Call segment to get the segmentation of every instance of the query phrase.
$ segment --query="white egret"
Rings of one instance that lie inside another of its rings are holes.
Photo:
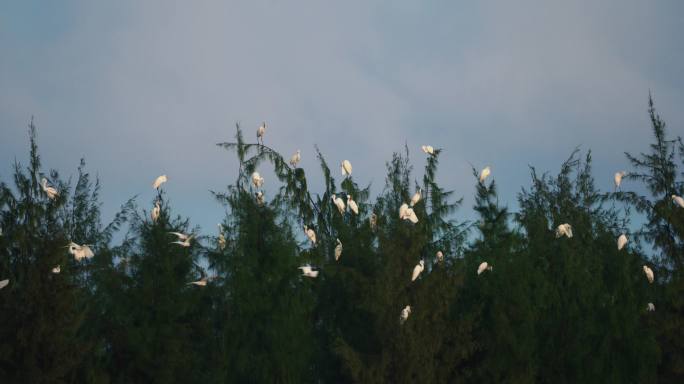
[[[351,176],[352,171],[352,167],[351,163],[347,160],[343,160],[341,164],[341,169],[343,177],[344,176]]]
[[[261,191],[257,191],[255,194],[257,204],[260,206],[264,205],[265,201],[263,192]]]
[[[2,289],[6,287],[9,283],[9,279],[5,279],[5,280],[0,281],[0,289]]]
[[[417,217],[417,216],[412,208],[408,208],[406,211],[406,215],[407,215],[406,219],[410,221],[414,224],[415,224],[419,221]]]
[[[423,152],[430,155],[434,155],[434,149],[432,146],[428,145],[422,145],[421,148]]]
[[[313,278],[317,278],[319,271],[314,271],[311,266],[309,264],[302,266],[298,267],[298,269],[302,270],[302,276]]]
[[[72,242],[66,247],[69,248],[69,253],[74,256],[75,261],[79,261],[85,258],[93,258],[94,254],[88,245],[79,245],[73,242]]]
[[[295,169],[301,160],[301,151],[299,150],[297,150],[295,154],[293,154],[289,161],[290,165]]]
[[[159,189],[162,184],[168,181],[167,176],[165,175],[161,175],[156,178],[153,184],[153,188],[155,189]]]
[[[340,214],[344,214],[346,207],[345,202],[340,198],[339,198],[334,194],[332,194],[331,198],[340,213]]]
[[[403,220],[404,219],[405,219],[407,215],[408,206],[409,205],[405,203],[401,205],[399,209],[399,218]]]
[[[572,227],[570,224],[565,223],[559,225],[556,230],[555,233],[556,238],[559,238],[564,235],[568,238],[573,238]]]
[[[620,187],[622,180],[623,177],[627,175],[627,172],[625,171],[618,171],[620,172],[616,172],[614,176],[614,180],[615,190],[617,191]]]
[[[178,240],[183,241],[184,241],[193,236],[194,235],[189,235],[177,232],[169,232],[169,234],[173,234],[173,235],[177,236]]]
[[[412,207],[420,201],[422,197],[422,188],[418,188],[420,189],[412,196],[410,203],[411,208]]]
[[[654,274],[653,270],[646,265],[644,265],[643,268],[643,270],[646,276],[649,283],[653,283],[654,281]]]
[[[493,267],[486,262],[483,262],[478,266],[477,273],[479,275],[485,271],[487,270],[492,271],[493,269]]]
[[[356,215],[358,215],[359,212],[357,203],[352,199],[351,195],[348,194],[347,197],[347,205],[352,212]]]
[[[341,256],[343,249],[343,247],[341,242],[339,239],[335,239],[337,244],[334,251],[335,259],[337,262]]]
[[[672,195],[672,199],[679,207],[684,208],[684,198],[680,197],[682,196]]]
[[[480,183],[484,183],[484,182],[489,175],[491,174],[491,170],[489,166],[486,166],[480,173],[479,179]]]
[[[53,187],[48,185],[48,181],[46,178],[42,178],[41,183],[42,190],[46,193],[49,199],[55,199],[59,194],[56,188]]]
[[[251,179],[253,184],[256,188],[260,188],[263,185],[264,181],[263,176],[262,178],[258,172],[254,172],[251,176]]]
[[[442,262],[444,260],[444,256],[442,251],[438,251],[436,254],[436,258],[438,262]]]
[[[160,215],[160,205],[158,200],[157,202],[156,200],[155,205],[151,212],[151,218],[153,222],[156,222],[158,219]]]
[[[308,228],[305,224],[304,226],[304,230],[306,235],[314,246],[316,245],[316,234],[315,232],[312,228]]]
[[[418,264],[414,267],[412,274],[411,281],[415,281],[422,272],[423,272],[424,268],[424,260],[421,259]]]
[[[647,311],[651,312],[655,311],[655,307],[653,303],[649,302],[647,305]]]
[[[261,142],[261,145],[263,145],[263,138],[265,134],[266,128],[267,127],[265,122],[261,122],[263,123],[258,127],[257,132],[257,143]]]
[[[617,246],[618,250],[622,250],[627,243],[628,243],[628,239],[625,234],[621,234],[618,238],[617,242]]]
[[[373,212],[372,212],[369,218],[369,220],[370,226],[373,231],[375,231],[377,227],[377,215]]]
[[[60,265],[55,266],[57,267],[52,268],[52,270],[51,270],[53,274],[59,274],[61,272],[61,268]]]
[[[192,285],[201,286],[203,287],[206,286],[208,281],[206,277],[203,278],[199,280],[188,283],[188,285]]]
[[[223,233],[224,231],[223,226],[220,224],[218,224],[219,230],[218,242],[219,248],[220,250],[224,250],[226,246],[226,240]]]
[[[400,317],[400,324],[401,324],[405,323],[411,312],[411,307],[412,306],[408,305],[406,307],[402,309]]]
[[[189,235],[189,236],[182,240],[180,240],[180,236],[178,241],[171,242],[171,244],[177,244],[185,248],[187,248],[191,246],[191,241],[195,235],[193,234]]]

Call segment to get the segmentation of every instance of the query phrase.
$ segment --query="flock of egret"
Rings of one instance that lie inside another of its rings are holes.
[[[416,224],[419,220],[413,208],[422,198],[422,189],[418,189],[408,203],[403,203],[399,209],[399,218]],[[344,214],[348,209],[356,215],[360,214],[358,206],[350,194],[346,195],[346,202],[341,198],[333,194],[331,198],[333,203],[337,208],[340,214]],[[76,261],[92,258],[94,254],[89,245],[81,245],[71,242],[67,247]],[[257,191],[255,195],[258,205],[264,205],[264,194],[259,189],[264,185],[264,179],[258,172],[254,172],[251,176],[252,183]],[[191,246],[191,241],[195,235],[176,232],[168,232],[178,238],[172,243],[186,248]],[[60,194],[56,188],[48,184],[48,180],[44,176],[41,180],[41,188],[49,199],[54,199]],[[558,226],[555,231],[556,239],[564,236],[569,239],[573,237],[572,226],[566,222]],[[308,264],[299,267],[305,277],[316,278],[320,272]],[[426,266],[422,258],[413,269],[411,279],[412,283],[418,278]],[[352,173],[352,163],[348,160],[343,160],[340,166],[343,177],[349,177]],[[316,245],[316,232],[311,228],[304,224],[304,233],[314,247]],[[628,173],[624,171],[620,171],[614,174],[615,191],[619,189],[623,179]],[[265,121],[257,129],[257,142],[262,145],[267,127]],[[301,161],[301,150],[297,150],[289,160],[289,164],[295,169]],[[479,172],[479,182],[483,184],[491,174],[491,168],[487,166]],[[161,208],[157,199],[151,212],[151,218],[154,223],[158,220]],[[153,188],[157,190],[169,180],[166,175],[161,175],[154,180]],[[334,251],[335,261],[339,260],[342,254],[343,246],[341,240],[337,239]],[[493,270],[492,265],[485,261],[477,267],[477,275]],[[401,310],[400,319],[401,325],[407,320],[411,312],[411,306],[408,305]],[[628,242],[627,236],[623,233],[617,238],[617,249],[622,250]],[[645,264],[643,270],[649,283],[654,283],[654,271]],[[220,249],[224,249],[226,245],[226,240],[223,234],[223,227],[219,224],[219,233],[218,242]],[[421,148],[424,153],[431,156],[435,156],[435,149],[429,145],[422,145]],[[684,209],[684,198],[676,195],[671,195],[672,200],[678,206]],[[377,216],[374,212],[370,214],[369,220],[372,230],[377,228]],[[210,278],[204,277],[200,280],[188,283],[199,286],[205,286]],[[437,262],[441,262],[445,259],[442,251],[437,251],[436,256]],[[9,279],[0,281],[0,290],[9,284]],[[57,265],[51,271],[56,274],[61,273],[61,267]],[[655,307],[653,303],[648,303],[647,310],[654,311]]]

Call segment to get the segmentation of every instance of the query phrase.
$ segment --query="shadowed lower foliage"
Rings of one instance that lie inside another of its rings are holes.
[[[29,167],[15,166],[14,179],[0,182],[0,280],[9,279],[9,284],[0,290],[0,383],[471,383],[681,382],[684,378],[684,210],[673,202],[672,195],[684,195],[684,145],[680,138],[670,139],[650,99],[649,110],[655,140],[644,154],[626,156],[632,167],[624,179],[646,186],[646,196],[622,189],[603,194],[594,185],[591,152],[574,151],[555,176],[531,167],[531,183],[518,194],[519,212],[512,212],[498,199],[495,175],[481,183],[474,169],[475,222],[460,221],[462,200],[441,187],[437,175],[442,148],[421,156],[424,167],[415,172],[407,148],[388,161],[384,188],[376,198],[352,176],[336,179],[323,154],[315,149],[325,183],[311,191],[304,168],[293,167],[273,148],[246,142],[238,125],[234,142],[218,144],[237,155],[238,179],[213,195],[226,215],[217,232],[203,233],[174,211],[163,188],[142,209],[132,199],[124,203],[112,222],[105,226],[100,218],[99,180],[92,180],[82,160],[75,183],[41,167],[32,122],[29,128]],[[66,247],[70,242],[92,247],[95,257],[76,261]],[[402,219],[399,212],[418,190],[422,199],[410,206],[419,221]],[[275,175],[266,191],[251,182],[252,172]],[[358,205],[358,213],[337,209],[332,196]],[[569,223],[573,237],[556,236],[556,227]],[[58,193],[51,199],[40,184],[45,177]],[[185,244],[177,244],[172,231],[194,236]],[[309,264],[319,275],[307,278],[298,267]],[[642,268],[645,264],[655,272],[655,282],[649,283]],[[630,241],[619,251],[615,242],[624,233]],[[304,235],[304,227],[316,232],[315,244]],[[413,270],[422,261],[423,271],[412,281]],[[334,252],[339,243],[343,247],[338,260]],[[409,308],[408,318],[400,319],[403,308]],[[632,211],[646,218],[633,220]],[[490,268],[477,269],[485,261]]]

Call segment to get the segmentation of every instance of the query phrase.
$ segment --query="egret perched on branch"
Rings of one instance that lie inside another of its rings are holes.
[[[411,307],[412,306],[408,305],[406,307],[402,309],[400,317],[400,324],[404,324],[411,312]]]
[[[176,236],[177,236],[178,240],[183,241],[184,241],[193,236],[194,235],[187,235],[182,233],[176,232],[169,232],[167,233],[172,234]]]
[[[491,170],[489,166],[486,166],[480,173],[479,177],[479,181],[480,183],[484,183],[484,182],[489,175],[491,174]]]
[[[647,311],[651,312],[655,311],[655,307],[653,303],[649,302],[647,305]]]
[[[568,238],[572,238],[573,237],[572,228],[570,224],[565,223],[559,225],[556,230],[555,233],[556,238],[559,238],[564,235]]]
[[[628,243],[628,239],[625,234],[622,234],[618,237],[617,242],[617,246],[618,250],[620,250],[624,248],[624,246]]]
[[[159,201],[156,201],[154,206],[151,212],[151,218],[153,222],[156,222],[158,219],[160,215],[160,206]]]
[[[266,124],[267,123],[263,122],[262,123],[257,130],[257,134],[256,132],[257,138],[257,142],[258,144],[260,140],[261,145],[263,145],[263,139],[266,129]]]
[[[173,234],[177,236],[178,236],[178,241],[171,242],[171,244],[177,244],[181,246],[186,248],[191,246],[190,241],[194,238],[195,234],[187,235],[180,233],[174,232],[170,232]]]
[[[351,163],[347,160],[343,160],[341,164],[341,169],[343,177],[344,176],[351,176],[352,171],[352,167]]]
[[[301,266],[297,268],[301,270],[302,270],[302,275],[306,277],[315,278],[318,276],[319,271],[314,271],[311,266],[307,264],[308,265]]]
[[[442,262],[444,260],[444,256],[442,251],[438,251],[436,254],[436,258],[438,262]]]
[[[42,178],[41,181],[41,185],[42,189],[47,195],[49,199],[55,199],[59,194],[56,188],[53,187],[48,185],[48,181],[46,178]]]
[[[159,189],[162,184],[168,181],[167,176],[165,175],[161,175],[156,178],[153,184],[153,188],[155,189]]]
[[[5,280],[0,281],[0,289],[2,289],[6,287],[9,283],[9,279],[5,279]]]
[[[206,286],[208,281],[206,277],[205,277],[201,279],[193,282],[188,283],[188,285],[194,285],[203,287]]]
[[[615,190],[617,191],[620,187],[622,180],[623,177],[627,175],[627,172],[625,171],[618,171],[620,172],[616,172],[614,176],[614,180]]]
[[[251,176],[251,179],[253,184],[256,188],[260,188],[263,185],[264,181],[263,176],[262,178],[258,172],[254,172]]]
[[[400,206],[399,212],[400,216],[400,219],[404,220],[408,220],[415,224],[419,221],[413,209],[408,207],[408,204],[405,203]]]
[[[344,214],[346,207],[344,201],[340,198],[339,198],[334,194],[332,194],[331,198],[340,213],[340,214]]]
[[[94,254],[88,245],[79,245],[73,242],[72,242],[66,247],[69,248],[69,253],[74,256],[75,261],[79,261],[85,258],[93,258]]]
[[[314,246],[316,245],[316,234],[312,228],[308,228],[305,224],[304,226],[304,230],[306,235]]]
[[[422,145],[421,148],[423,152],[430,155],[434,155],[434,149],[432,146],[428,145]]]
[[[295,169],[301,160],[301,151],[299,150],[297,150],[295,154],[293,154],[289,161],[290,165]]]
[[[649,283],[653,283],[654,279],[654,273],[651,268],[650,269],[647,265],[643,265],[643,270],[647,278]]]
[[[493,269],[493,267],[486,262],[482,262],[478,267],[477,272],[478,276],[486,270],[492,271]]]
[[[57,267],[52,268],[51,272],[54,274],[59,274],[61,272],[61,268],[60,265],[55,266]]]
[[[265,201],[263,192],[261,191],[257,191],[255,194],[257,204],[260,206],[264,205]]]
[[[341,242],[338,237],[336,240],[336,242],[337,244],[334,251],[335,259],[337,262],[341,256],[343,249],[343,247]]]
[[[420,201],[422,197],[422,188],[418,188],[420,189],[412,196],[410,203],[411,208],[412,207]]]
[[[377,227],[377,215],[373,212],[372,212],[369,218],[369,223],[372,230],[375,231]]]
[[[224,250],[226,246],[226,240],[223,233],[224,231],[223,226],[220,224],[218,224],[219,231],[218,240],[219,249],[222,250]]]
[[[422,272],[423,272],[424,268],[424,260],[421,259],[418,264],[414,267],[412,274],[411,281],[415,281]]]
[[[347,197],[347,205],[352,212],[356,215],[358,215],[359,212],[357,203],[352,199],[351,195],[348,194]]]
[[[676,195],[672,195],[672,199],[679,207],[684,208],[684,198],[681,197]]]

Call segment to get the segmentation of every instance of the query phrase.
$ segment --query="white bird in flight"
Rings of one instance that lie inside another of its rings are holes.
[[[336,206],[340,214],[344,214],[344,213],[346,209],[345,202],[340,198],[339,198],[334,194],[332,194],[331,198],[333,202]]]
[[[55,199],[59,194],[56,188],[53,187],[48,185],[48,181],[46,178],[42,178],[41,183],[42,190],[46,193],[49,199]]]
[[[151,218],[153,222],[156,222],[158,219],[160,215],[160,206],[159,201],[156,201],[154,206],[151,212]]]
[[[57,267],[52,268],[51,272],[54,274],[59,274],[61,272],[61,268],[60,265],[55,266]]]
[[[359,212],[357,203],[352,199],[351,195],[348,194],[347,197],[347,205],[352,212],[356,215],[358,215]]]
[[[257,140],[258,144],[260,140],[261,145],[263,145],[263,138],[265,134],[266,128],[266,124],[265,122],[261,122],[263,123],[258,127],[257,132]]]
[[[9,279],[5,279],[5,280],[0,281],[0,289],[2,289],[6,287],[9,283]]]
[[[617,249],[621,251],[628,242],[628,239],[625,234],[622,234],[618,237],[617,242]]]
[[[438,251],[436,254],[436,258],[438,262],[442,262],[444,260],[444,256],[442,251]]]
[[[555,233],[556,238],[559,238],[564,235],[568,238],[573,238],[572,227],[569,223],[565,223],[559,225],[556,230]]]
[[[297,268],[301,270],[302,270],[302,276],[313,278],[317,278],[319,271],[314,271],[311,266],[307,264],[308,265],[301,266]]]
[[[422,145],[421,148],[423,152],[430,155],[434,155],[434,149],[432,146],[428,145]]]
[[[655,307],[653,303],[649,302],[647,305],[647,311],[651,312],[655,311]]]
[[[684,208],[684,198],[680,197],[682,196],[673,195],[671,196],[674,203],[675,202],[679,207]]]
[[[646,276],[649,283],[653,283],[654,279],[654,273],[651,268],[650,269],[647,265],[643,265],[643,270]]]
[[[411,281],[415,281],[422,272],[423,272],[424,268],[424,260],[421,259],[417,265],[414,268],[412,272],[412,274]]]
[[[480,173],[479,179],[480,183],[484,183],[484,182],[489,175],[491,174],[491,170],[489,166],[486,166]]]
[[[251,179],[253,184],[256,188],[260,188],[263,185],[264,181],[263,176],[262,178],[258,172],[254,172],[251,176]]]
[[[408,318],[411,312],[411,307],[412,306],[408,305],[406,307],[402,309],[400,317],[400,324],[404,324],[405,322]]]
[[[181,246],[186,248],[191,246],[190,241],[194,238],[194,234],[188,235],[190,236],[175,232],[170,232],[178,236],[179,240],[177,241],[171,242],[171,244],[177,244]],[[180,236],[182,235],[183,237]]]
[[[69,253],[74,256],[75,261],[79,261],[85,258],[91,258],[95,255],[88,245],[79,245],[73,242],[72,242],[67,246],[69,249]]]
[[[161,175],[156,178],[153,184],[153,188],[155,189],[159,189],[162,184],[168,181],[167,176],[165,175]]]
[[[315,232],[312,228],[308,228],[305,224],[304,226],[304,230],[306,235],[314,246],[316,245],[316,234]]]
[[[257,191],[255,194],[257,204],[260,206],[262,206],[265,202],[264,195],[262,191]]]
[[[486,262],[483,262],[478,266],[477,273],[479,275],[485,271],[487,270],[492,271],[493,269],[493,267]]]
[[[299,150],[297,150],[295,154],[293,154],[289,161],[290,165],[295,169],[301,160],[301,151]]]
[[[335,240],[337,244],[334,251],[335,260],[338,261],[342,254],[343,248],[341,241],[340,242],[339,238]]]
[[[614,176],[614,180],[615,190],[617,191],[620,187],[622,180],[623,177],[627,175],[627,172],[625,171],[618,171],[620,172],[616,172]]]
[[[343,177],[344,176],[351,176],[352,171],[352,167],[351,163],[347,160],[343,160],[341,164],[341,169]]]

